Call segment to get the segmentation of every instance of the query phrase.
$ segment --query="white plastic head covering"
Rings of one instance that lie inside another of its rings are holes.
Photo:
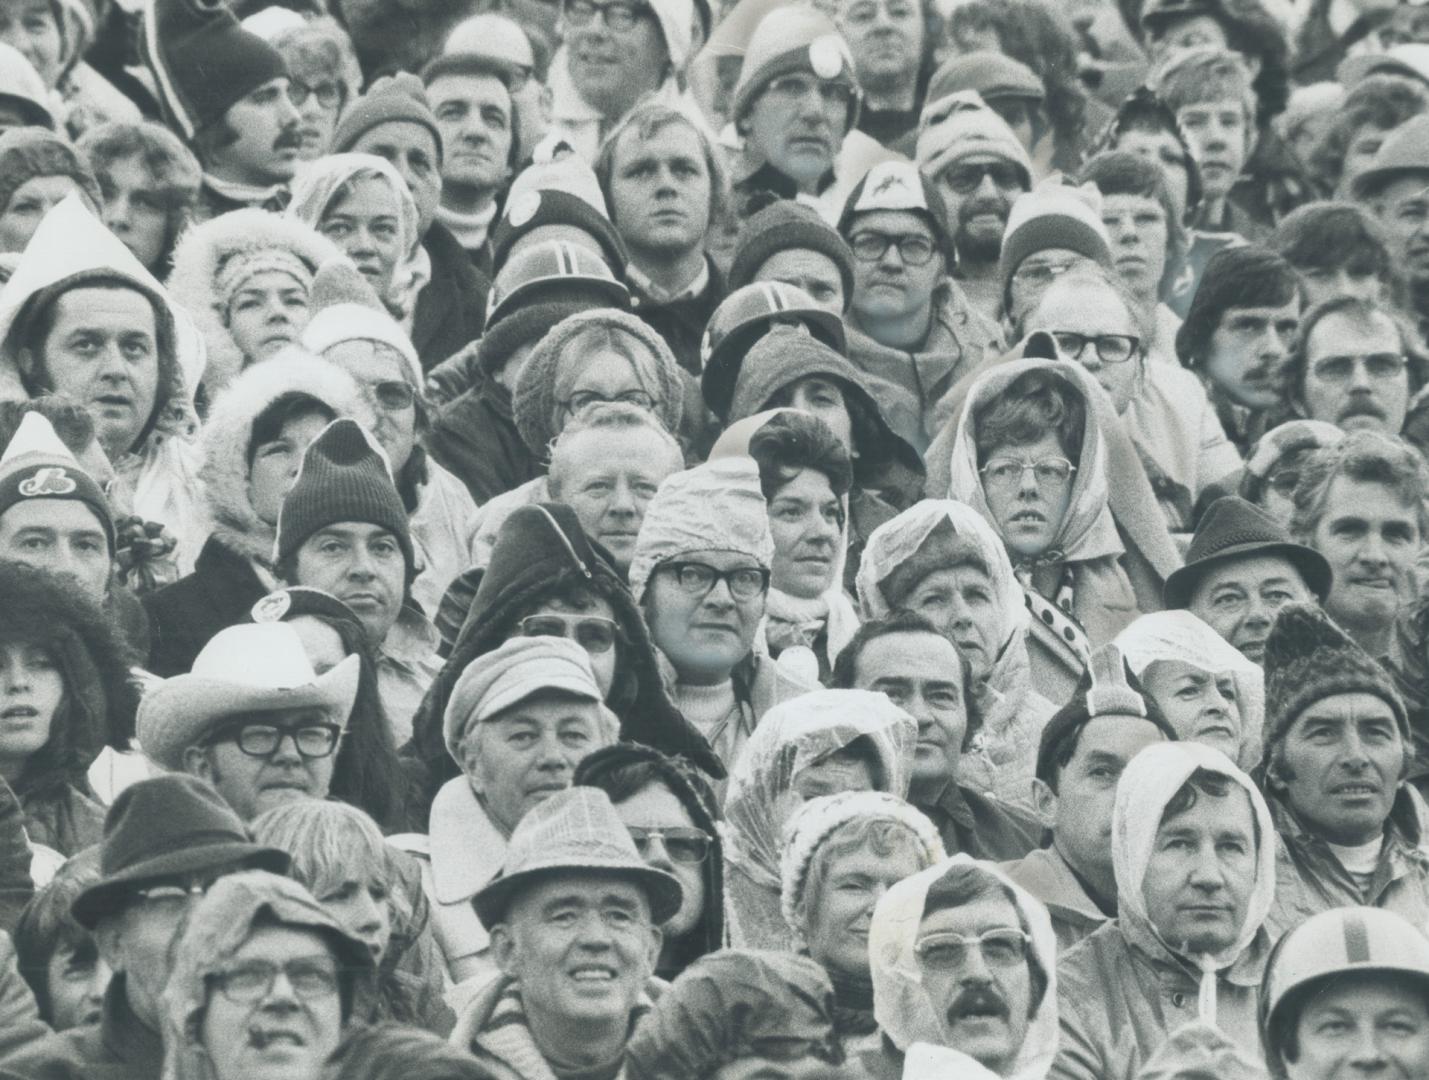
[[[1162,661],[1182,662],[1214,675],[1229,673],[1234,680],[1241,723],[1241,745],[1236,764],[1247,771],[1260,763],[1265,707],[1264,672],[1193,613],[1183,609],[1164,611],[1142,616],[1121,631],[1114,640],[1136,676],[1141,679],[1150,665]]]
[[[1274,822],[1263,796],[1252,780],[1217,749],[1190,742],[1161,742],[1142,749],[1127,766],[1118,783],[1113,810],[1112,835],[1113,868],[1117,888],[1119,920],[1151,933],[1172,954],[1185,955],[1176,946],[1162,938],[1150,921],[1143,891],[1144,879],[1165,809],[1193,773],[1203,768],[1223,775],[1242,788],[1250,800],[1258,834],[1255,879],[1243,924],[1234,943],[1220,953],[1186,957],[1201,968],[1200,1018],[1215,1023],[1216,972],[1232,965],[1256,937],[1270,909],[1274,894],[1276,849]]]
[[[774,546],[757,465],[751,458],[738,456],[718,459],[667,477],[647,506],[636,543],[629,574],[630,587],[637,603],[641,602],[651,574],[659,563],[695,551],[719,550],[744,554],[766,570],[772,565]]]
[[[1047,989],[1031,1021],[1023,1044],[1005,1080],[1043,1080],[1051,1067],[1058,1045],[1056,971],[1057,943],[1047,910],[1041,902],[1005,876],[995,865],[960,853],[892,886],[876,906],[870,930],[869,951],[874,994],[874,1012],[879,1028],[911,1058],[915,1044],[926,1043],[938,1048],[936,1053],[920,1051],[919,1058],[934,1058],[944,1068],[937,1076],[960,1079],[987,1076],[987,1070],[945,1043],[944,1029],[939,1010],[925,989],[915,949],[929,891],[953,868],[971,867],[996,879],[1012,896],[1032,938],[1032,950],[1048,978]]]
[[[880,775],[875,778],[877,789],[904,799],[907,794],[918,724],[882,693],[848,689],[815,690],[777,705],[763,716],[731,771],[726,801],[726,865],[740,867],[750,879],[778,893],[782,886],[780,870],[786,823],[801,803],[792,789],[795,776],[802,770],[861,737],[867,737],[877,753]]]

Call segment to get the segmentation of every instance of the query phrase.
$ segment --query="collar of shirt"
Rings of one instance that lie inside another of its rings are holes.
[[[285,185],[281,183],[266,187],[250,185],[224,180],[206,172],[202,176],[205,185],[219,195],[229,200],[249,205],[261,205],[280,198],[286,194],[287,190]]]
[[[404,604],[398,618],[389,631],[379,651],[382,662],[410,669],[434,660],[440,637],[433,624],[416,608],[410,604]]]
[[[657,305],[666,305],[698,297],[709,285],[711,278],[708,260],[704,259],[701,263],[701,268],[693,280],[683,288],[674,292],[669,292],[652,280],[633,263],[627,265],[626,276],[630,284],[637,290]]]

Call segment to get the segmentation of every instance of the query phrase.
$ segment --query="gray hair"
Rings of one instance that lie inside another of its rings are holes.
[[[683,450],[674,436],[669,433],[652,413],[637,406],[622,402],[602,402],[584,410],[569,420],[552,444],[548,469],[547,484],[551,498],[558,498],[564,474],[573,465],[571,444],[579,433],[593,430],[614,431],[650,431],[670,454],[671,472],[677,471],[684,466]]]

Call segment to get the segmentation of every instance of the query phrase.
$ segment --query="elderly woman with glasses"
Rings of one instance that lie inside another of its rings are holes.
[[[374,960],[367,946],[349,934],[298,882],[255,869],[220,878],[191,909],[172,947],[170,976],[162,999],[166,1080],[250,1080],[255,1077],[282,1077],[286,1080],[322,1080],[325,1065],[349,1025],[367,1020],[375,1002]]]

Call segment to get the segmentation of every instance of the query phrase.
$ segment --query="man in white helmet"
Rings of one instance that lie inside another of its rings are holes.
[[[1393,912],[1367,907],[1343,907],[1320,913],[1287,933],[1272,955],[1264,984],[1260,1027],[1268,1070],[1273,1080],[1329,1080],[1340,1077],[1376,1077],[1415,1078],[1429,1076],[1429,942],[1420,929]]]

